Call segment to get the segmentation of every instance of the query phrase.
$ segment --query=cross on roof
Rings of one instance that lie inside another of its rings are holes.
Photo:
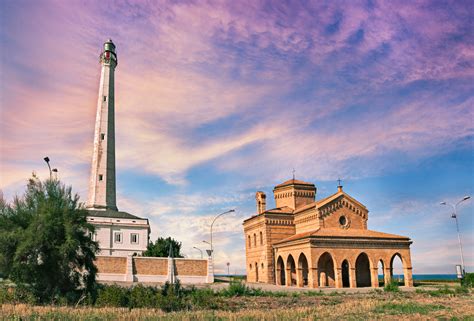
[[[341,186],[341,182],[342,182],[340,178],[338,178],[338,186]]]
[[[293,174],[293,180],[295,180],[295,170],[294,167],[292,172]]]

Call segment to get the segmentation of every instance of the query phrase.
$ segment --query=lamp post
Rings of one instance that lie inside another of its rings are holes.
[[[59,171],[55,168],[51,169],[50,162],[49,164],[50,160],[49,157],[45,156],[47,157],[44,157],[44,160],[47,164],[49,169],[50,177],[50,181],[52,178],[52,172],[58,173],[57,172]]]
[[[213,220],[211,224],[210,231],[210,243],[203,241],[204,242],[210,244],[211,248],[211,255],[210,255],[213,259],[213,226],[216,220],[220,217],[226,214],[235,212],[235,209],[231,209],[216,216]],[[214,273],[214,263],[213,265],[213,275]]]
[[[201,249],[195,246],[193,246],[193,248],[200,251],[201,259],[203,258],[203,253]]]
[[[461,258],[461,265],[463,278],[465,273],[463,253],[462,244],[459,229],[457,215],[457,207],[460,203],[469,199],[470,199],[470,196],[465,196],[464,198],[459,201],[455,204],[444,202],[439,203],[442,205],[451,205],[453,209],[453,212],[451,217],[455,219],[459,245]]]

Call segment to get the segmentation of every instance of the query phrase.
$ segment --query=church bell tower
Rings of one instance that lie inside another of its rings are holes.
[[[98,210],[105,210],[107,209],[117,211],[116,200],[116,184],[115,161],[115,118],[114,113],[115,107],[114,96],[114,74],[117,63],[117,58],[115,46],[110,38],[104,44],[103,50],[100,56],[101,72],[97,108],[94,139],[94,145],[88,195],[87,208]]]

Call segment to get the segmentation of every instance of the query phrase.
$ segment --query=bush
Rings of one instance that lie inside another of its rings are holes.
[[[240,281],[232,281],[231,283],[230,281],[228,288],[224,290],[223,290],[222,294],[229,297],[234,296],[243,296],[248,295],[252,293],[251,289],[242,282]]]
[[[174,284],[167,282],[163,285],[161,292],[157,294],[156,299],[157,297],[157,304],[159,308],[165,312],[177,311],[182,310],[188,308],[188,306],[185,301],[185,292],[180,283],[178,279]]]
[[[95,304],[102,307],[106,306],[121,307],[127,307],[129,300],[129,290],[125,288],[115,285],[102,286],[104,287],[99,288]]]
[[[216,309],[219,307],[217,295],[212,289],[208,288],[201,289],[197,289],[193,288],[189,293],[189,297],[192,304],[194,306],[206,309]]]
[[[146,287],[140,284],[138,284],[131,289],[129,293],[129,308],[154,308],[158,306],[157,299],[157,289],[153,287]]]
[[[466,273],[463,279],[462,280],[462,284],[464,287],[471,288],[474,286],[474,273]]]
[[[391,280],[392,281],[384,286],[384,291],[387,292],[399,292],[399,289],[398,282]]]

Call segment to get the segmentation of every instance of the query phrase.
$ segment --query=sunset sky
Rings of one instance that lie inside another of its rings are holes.
[[[296,179],[316,183],[318,200],[337,192],[337,178],[342,178],[344,190],[369,208],[369,229],[411,237],[413,273],[455,273],[454,265],[460,263],[456,228],[448,207],[438,205],[442,201],[455,203],[465,195],[474,196],[474,1],[289,1],[208,1],[0,1],[0,143],[0,186],[7,200],[24,191],[27,179],[34,170],[42,179],[49,176],[43,157],[50,156],[52,166],[59,169],[59,177],[86,201],[100,71],[98,57],[104,41],[110,37],[117,46],[118,64],[116,71],[116,131],[117,203],[119,209],[151,220],[152,238],[171,236],[183,242],[183,252],[189,257],[200,256],[193,246],[205,249],[212,217],[234,207],[237,213],[222,217],[215,225],[216,274],[226,270],[225,263],[230,262],[231,272],[245,273],[245,249],[242,221],[256,212],[255,191],[267,192],[268,206],[273,208],[272,187],[290,178],[294,167]],[[467,270],[474,271],[474,237],[473,200],[461,203],[458,212]]]

